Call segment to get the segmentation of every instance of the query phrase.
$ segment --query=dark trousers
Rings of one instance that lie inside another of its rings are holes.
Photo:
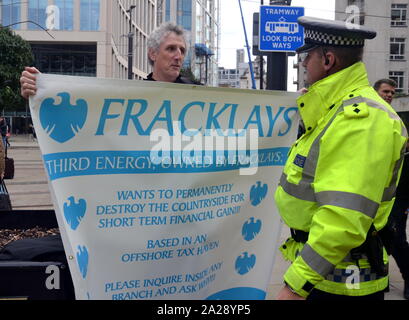
[[[407,240],[406,229],[407,218],[408,218],[409,199],[402,199],[398,197],[396,199],[389,218],[389,224],[393,232],[392,252],[391,253],[396,262],[405,281],[409,281],[409,245]]]
[[[377,301],[384,300],[384,293],[383,291],[377,292],[376,293],[364,296],[352,296],[338,295],[325,292],[320,290],[314,289],[313,289],[310,294],[307,298],[308,301],[370,301],[368,300]]]

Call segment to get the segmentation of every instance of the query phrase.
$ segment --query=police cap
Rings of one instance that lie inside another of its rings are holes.
[[[320,46],[348,47],[355,48],[364,47],[364,39],[372,39],[376,37],[376,32],[370,29],[360,25],[352,25],[344,21],[337,21],[303,16],[298,18],[298,23],[304,27],[304,40],[305,44],[297,49],[296,52],[300,53],[308,51]]]

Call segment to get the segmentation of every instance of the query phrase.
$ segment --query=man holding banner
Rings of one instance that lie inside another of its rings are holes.
[[[163,24],[152,32],[149,37],[147,42],[148,48],[148,60],[153,70],[145,80],[167,82],[191,84],[200,84],[180,75],[181,68],[182,68],[186,52],[186,38],[184,29],[177,25],[169,22]],[[35,76],[40,71],[34,67],[27,67],[22,73],[20,80],[22,96],[27,99],[30,95],[34,95],[36,91]]]
[[[297,101],[306,132],[296,141],[291,150],[275,196],[276,204],[283,219],[290,228],[292,236],[280,249],[286,258],[293,262],[284,275],[285,286],[278,294],[278,299],[340,300],[372,299],[377,300],[384,299],[384,291],[388,285],[387,257],[380,235],[393,205],[396,188],[399,179],[407,135],[404,125],[390,105],[384,102],[370,86],[362,59],[364,40],[374,38],[377,33],[363,27],[352,28],[344,22],[302,17],[297,20],[305,29],[305,44],[296,51],[305,55],[303,65],[307,71],[307,81],[311,86]]]

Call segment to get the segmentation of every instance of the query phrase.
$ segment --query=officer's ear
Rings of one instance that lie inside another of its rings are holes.
[[[337,57],[336,56],[332,51],[329,51],[324,48],[323,49],[323,54],[322,52],[324,63],[324,69],[327,71],[331,69],[335,66]]]

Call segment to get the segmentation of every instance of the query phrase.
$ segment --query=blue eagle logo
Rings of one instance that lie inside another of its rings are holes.
[[[268,188],[267,184],[265,184],[262,186],[260,181],[257,181],[256,185],[253,185],[250,190],[250,197],[251,203],[254,207],[255,206],[259,205],[266,196],[267,194]]]
[[[86,201],[83,199],[79,199],[79,201],[75,203],[75,198],[72,196],[68,198],[69,204],[66,201],[63,206],[64,214],[65,218],[67,222],[70,226],[72,230],[76,230],[80,223],[86,212]]]
[[[87,118],[88,106],[86,101],[82,99],[78,99],[75,106],[70,104],[70,94],[66,92],[57,93],[57,96],[61,97],[61,104],[55,104],[55,98],[46,98],[42,103],[40,107],[40,121],[43,128],[52,139],[60,143],[64,143],[74,137],[83,127]]]
[[[78,246],[78,250],[76,254],[78,266],[79,266],[79,269],[84,280],[86,277],[87,273],[89,256],[87,248],[84,246]]]
[[[242,234],[244,238],[246,241],[250,241],[254,239],[259,233],[261,229],[262,224],[261,220],[257,220],[256,222],[254,217],[251,217],[250,219],[245,222],[242,228]]]
[[[250,257],[248,254],[248,252],[244,252],[243,254],[239,256],[236,260],[235,265],[236,272],[240,274],[241,275],[243,275],[247,273],[252,269],[254,268],[256,261],[256,257],[253,253]]]

